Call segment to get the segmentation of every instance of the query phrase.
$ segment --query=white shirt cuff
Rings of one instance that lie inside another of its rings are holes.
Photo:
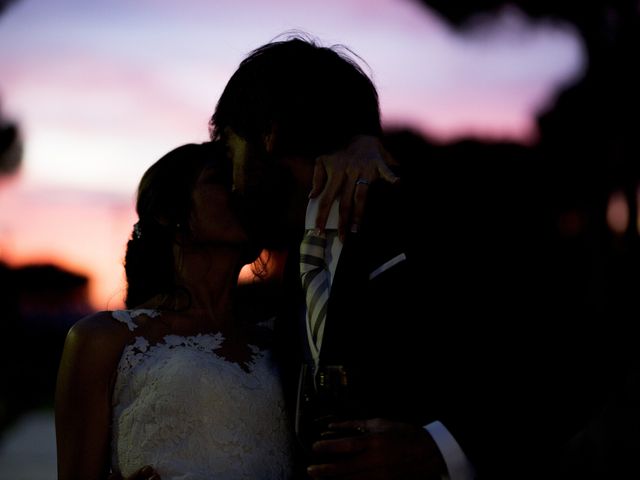
[[[475,470],[453,436],[440,421],[435,421],[424,427],[432,437],[439,449],[444,459],[449,474],[442,477],[443,480],[473,480],[475,477]]]

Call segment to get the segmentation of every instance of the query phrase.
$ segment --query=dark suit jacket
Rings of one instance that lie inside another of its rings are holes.
[[[344,364],[349,374],[351,398],[356,406],[356,414],[362,418],[384,417],[425,424],[432,420],[434,397],[424,388],[425,364],[431,363],[428,345],[431,326],[425,313],[429,306],[418,301],[420,293],[427,294],[421,272],[414,270],[422,264],[416,260],[410,246],[410,235],[418,236],[417,231],[412,232],[406,218],[408,213],[403,202],[402,192],[382,184],[370,186],[367,209],[360,232],[349,236],[346,240],[336,269],[329,302],[321,359],[322,364]]]
[[[502,216],[514,212],[490,211],[501,203],[497,195],[474,199],[468,195],[455,206],[447,205],[446,186],[412,184],[410,180],[401,187],[372,184],[361,232],[348,236],[337,267],[331,294],[321,360],[325,364],[344,364],[350,375],[350,395],[354,415],[363,418],[383,417],[425,425],[438,419],[448,428],[476,468],[479,478],[549,478],[566,443],[582,429],[592,414],[594,392],[601,392],[588,377],[598,368],[598,359],[592,359],[592,336],[587,336],[578,316],[564,315],[571,309],[554,307],[546,280],[554,273],[548,271],[547,229],[529,216],[529,222],[504,222]],[[305,341],[298,305],[289,309],[289,333],[297,323],[298,345]],[[407,258],[370,279],[370,275],[387,261],[404,254]],[[456,218],[462,208],[478,209],[463,222]],[[290,371],[290,395],[295,395],[296,372]],[[297,282],[297,258],[292,256],[291,271]],[[289,292],[303,302],[299,286]]]

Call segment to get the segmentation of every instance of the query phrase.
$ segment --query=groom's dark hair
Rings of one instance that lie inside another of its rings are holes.
[[[242,62],[225,87],[210,122],[213,139],[221,139],[228,127],[249,142],[261,142],[267,135],[274,133],[273,152],[280,155],[298,155],[310,158],[336,150],[347,145],[353,136],[359,134],[381,135],[381,126],[377,91],[372,82],[355,60],[349,50],[342,46],[322,47],[309,38],[297,34],[284,40],[271,42],[252,51]]]

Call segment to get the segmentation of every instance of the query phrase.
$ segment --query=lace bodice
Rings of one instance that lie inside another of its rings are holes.
[[[281,479],[290,476],[291,446],[280,383],[269,352],[252,346],[253,356],[248,371],[216,354],[224,339],[221,333],[185,337],[167,334],[161,343],[152,344],[144,337],[136,337],[134,343],[125,347],[119,362],[113,395],[112,467],[126,476],[145,465],[153,465],[163,480]],[[119,311],[113,316],[135,330],[133,319],[141,311]],[[144,311],[148,315],[153,316],[154,312]]]

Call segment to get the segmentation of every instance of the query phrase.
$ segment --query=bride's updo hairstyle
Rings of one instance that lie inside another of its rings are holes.
[[[173,246],[178,233],[188,235],[192,208],[192,195],[195,184],[204,167],[215,163],[225,169],[224,152],[221,146],[213,142],[206,142],[201,144],[187,144],[176,148],[162,157],[145,172],[138,187],[136,209],[139,220],[134,226],[131,238],[128,242],[124,264],[127,282],[125,305],[129,308],[137,307],[157,295],[170,295],[180,288],[175,281],[175,267]]]

